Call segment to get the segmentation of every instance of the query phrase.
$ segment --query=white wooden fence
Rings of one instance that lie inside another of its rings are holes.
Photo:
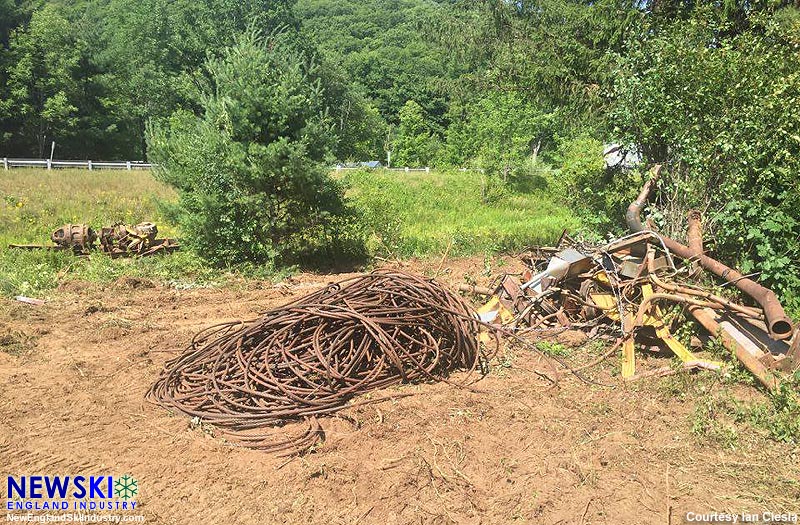
[[[433,170],[429,167],[416,168],[404,167],[394,167],[390,168],[382,167],[373,168],[363,167],[352,167],[336,166],[332,168],[336,171],[355,170],[359,170],[370,169],[391,171],[406,172],[424,172],[429,173]],[[457,171],[462,172],[483,172],[483,169],[475,168],[458,168]]]
[[[390,168],[383,167],[379,167],[371,168],[366,166],[350,167],[340,166],[336,166],[332,168],[336,171],[357,170],[371,169],[382,170],[394,171],[415,172],[429,172],[432,170],[428,167],[417,168],[403,167],[398,168],[394,167]]]
[[[134,170],[149,169],[154,165],[149,163],[134,161],[96,161],[88,160],[84,161],[68,160],[32,159],[12,159],[4,157],[2,160],[4,171],[11,168],[32,167],[46,168],[47,170],[62,168],[72,168],[93,170],[98,169]]]

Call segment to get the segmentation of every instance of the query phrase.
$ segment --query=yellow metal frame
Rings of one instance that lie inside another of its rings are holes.
[[[657,305],[654,305],[644,317],[642,325],[651,326],[655,329],[656,336],[684,363],[690,362],[699,364],[707,368],[718,368],[722,366],[721,362],[703,360],[698,358],[681,343],[673,337],[663,320],[663,313]],[[623,342],[621,371],[623,379],[635,376],[635,346],[632,335]],[[606,308],[606,314],[613,320],[620,320],[618,309],[613,296],[607,293],[594,293],[589,295],[593,302],[602,308]],[[623,316],[623,327],[626,334],[631,334],[634,328],[635,320],[635,313],[631,311],[626,311]],[[644,300],[654,293],[652,285],[644,283],[641,288]],[[602,278],[597,280],[604,283]]]

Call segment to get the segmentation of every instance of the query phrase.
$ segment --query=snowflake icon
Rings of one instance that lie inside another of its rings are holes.
[[[115,495],[125,500],[131,499],[138,494],[138,481],[134,478],[127,474],[115,481],[114,490]]]

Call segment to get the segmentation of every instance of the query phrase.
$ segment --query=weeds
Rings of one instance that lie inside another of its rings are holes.
[[[705,438],[725,448],[735,449],[738,442],[738,434],[736,424],[736,420],[733,416],[736,412],[736,402],[729,396],[715,396],[698,400],[694,412],[691,431],[696,436]]]
[[[544,340],[536,342],[535,346],[543,353],[548,356],[565,357],[569,356],[570,353],[567,347],[560,343]]]
[[[753,425],[767,430],[772,438],[784,442],[796,444],[800,443],[800,370],[797,370],[790,379],[783,381],[777,391],[770,394],[768,401],[750,406],[745,415]]]
[[[509,192],[491,204],[481,202],[481,175],[473,172],[439,173],[401,173],[385,171],[360,171],[346,175],[346,181],[350,188],[348,195],[367,220],[366,226],[372,238],[368,247],[381,256],[425,256],[443,253],[452,242],[450,254],[456,256],[521,249],[532,245],[553,243],[565,228],[574,228],[578,224],[568,209],[556,203],[540,189],[529,193]]]
[[[517,356],[512,347],[508,345],[504,345],[502,352],[496,357],[492,366],[490,366],[488,362],[486,365],[486,371],[491,370],[496,375],[500,377],[505,377],[508,375],[508,371],[513,368],[517,358]]]
[[[735,398],[728,389],[713,396],[710,395],[697,404],[693,418],[692,431],[696,435],[706,437],[724,446],[732,447],[736,445],[736,429],[740,424],[762,433],[773,440],[793,444],[800,444],[800,370],[782,382],[777,391],[767,394],[766,398],[760,401],[750,402]]]
[[[15,356],[23,355],[36,345],[36,337],[14,330],[4,327],[0,327],[0,351]]]

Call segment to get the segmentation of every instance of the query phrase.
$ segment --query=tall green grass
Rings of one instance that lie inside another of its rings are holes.
[[[160,231],[167,235],[175,235],[175,230],[165,223],[157,205],[158,200],[174,200],[175,194],[169,187],[156,181],[148,171],[99,171],[77,170],[14,169],[0,172],[0,239],[5,245],[10,242],[25,243],[49,242],[49,235],[56,228],[67,223],[87,223],[97,228],[114,222],[137,223],[147,220],[158,223]]]
[[[228,282],[231,277],[266,277],[264,270],[257,268],[238,268],[235,273],[225,273],[209,266],[197,255],[187,252],[149,258],[111,259],[100,253],[82,259],[65,252],[9,250],[7,244],[37,243],[50,245],[50,232],[66,223],[86,223],[96,228],[118,222],[134,224],[146,220],[157,222],[161,236],[179,237],[181,233],[162,216],[158,202],[177,199],[174,191],[154,179],[149,172],[17,169],[0,172],[0,295],[42,296],[62,282],[69,280],[107,282],[126,276],[150,278],[182,287]],[[403,173],[379,171],[350,173],[345,177],[350,199],[362,214],[362,224],[369,238],[369,248],[374,255],[409,256],[438,256],[448,249],[451,256],[520,249],[530,245],[553,243],[564,229],[577,227],[576,221],[566,208],[556,203],[542,190],[526,193],[507,193],[492,205],[481,202],[481,175],[476,173]]]
[[[367,219],[371,234],[370,247],[373,251],[399,256],[422,256],[440,254],[449,248],[452,255],[469,255],[488,252],[516,250],[535,245],[548,244],[556,241],[565,228],[572,229],[578,226],[578,220],[565,206],[554,201],[545,188],[526,192],[507,191],[489,205],[482,202],[482,174],[475,172],[395,172],[379,170],[348,173],[344,178],[349,187],[348,194]]]
[[[168,187],[158,182],[146,171],[113,171],[14,169],[0,172],[0,294],[10,296],[21,294],[38,296],[68,280],[107,282],[123,276],[144,277],[173,282],[180,287],[213,282],[217,275],[197,257],[185,251],[163,257],[112,260],[99,252],[88,258],[78,258],[67,252],[13,250],[6,247],[10,244],[51,244],[50,237],[51,232],[65,223],[85,223],[97,228],[119,222],[133,224],[147,220],[157,223],[160,236],[178,236],[179,232],[166,221],[159,210],[158,202],[176,199],[175,193]]]

